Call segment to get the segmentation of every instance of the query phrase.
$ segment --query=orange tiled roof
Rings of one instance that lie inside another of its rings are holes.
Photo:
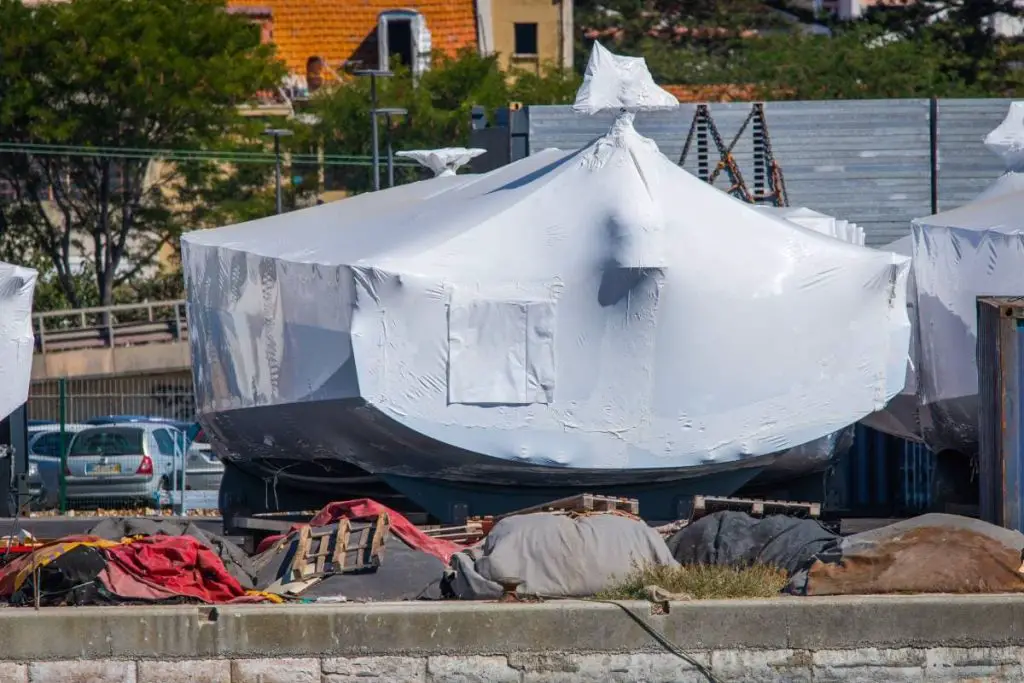
[[[452,55],[462,48],[476,46],[475,0],[228,0],[229,7],[268,7],[272,12],[274,42],[281,58],[292,72],[304,72],[308,58],[318,55],[335,68],[361,51],[365,54],[367,38],[371,38],[381,12],[398,9],[413,9],[422,13],[430,34],[433,49]]]
[[[697,38],[728,37],[737,36],[741,38],[752,38],[757,37],[761,34],[755,29],[729,29],[721,27],[691,27],[680,25],[671,27],[651,28],[645,34],[650,37],[663,39],[684,38]],[[621,40],[626,31],[620,27],[610,27],[601,29],[589,27],[583,27],[582,32],[584,37],[590,40]],[[878,1],[890,1],[888,0],[874,0]]]
[[[660,85],[663,89],[675,96],[680,102],[748,102],[757,100],[757,86],[750,84],[689,84],[687,85]]]

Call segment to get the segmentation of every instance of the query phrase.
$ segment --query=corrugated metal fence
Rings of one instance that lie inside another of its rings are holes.
[[[849,452],[840,457],[828,473],[826,488],[826,507],[832,510],[861,516],[898,517],[922,513],[932,508],[933,479],[935,468],[935,456],[922,444],[914,443],[857,425],[853,445]]]
[[[791,205],[805,206],[858,223],[865,228],[870,246],[886,244],[909,233],[910,220],[962,204],[977,194],[1003,172],[1002,161],[983,146],[983,137],[1005,117],[1010,99],[952,100],[911,99],[843,101],[767,102],[765,111],[774,154],[784,172]],[[550,147],[576,150],[607,131],[613,116],[578,116],[567,106],[532,106],[527,109],[529,153]],[[690,103],[674,111],[638,115],[637,130],[656,141],[668,158],[679,159],[696,107]],[[751,105],[744,103],[710,104],[712,116],[727,144],[749,114]],[[748,131],[733,152],[749,183],[753,159],[752,137]],[[685,166],[692,172],[697,169],[694,155]],[[723,173],[716,184],[724,189],[727,179]]]
[[[65,385],[65,421],[73,423],[111,415],[137,415],[185,421],[194,420],[196,411],[191,373],[176,372],[138,376],[67,378]],[[60,417],[60,379],[33,380],[28,401],[28,417],[32,420],[58,421]]]

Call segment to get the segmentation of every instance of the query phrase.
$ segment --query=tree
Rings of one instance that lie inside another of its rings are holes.
[[[582,40],[578,41],[577,63],[585,64],[593,41],[598,39],[611,43],[617,53],[644,57],[656,81],[665,84],[704,84],[745,83],[750,81],[738,76],[735,59],[752,37],[763,31],[789,31],[792,27],[780,13],[759,0],[580,0],[577,4],[576,24],[582,28]]]
[[[753,84],[761,86],[761,96],[774,99],[862,98],[918,96],[1016,96],[1024,87],[1024,41],[999,34],[999,23],[1024,23],[1024,7],[1014,0],[911,0],[905,3],[875,3],[859,21],[846,22],[818,16],[785,0],[577,0],[577,25],[582,27],[579,58],[583,61],[593,39],[609,40],[618,52],[645,57],[656,80],[664,84]],[[832,35],[818,35],[821,25],[830,28]],[[807,30],[810,21],[820,25],[815,34]]]
[[[847,27],[837,27],[833,36],[799,35],[770,36],[750,41],[737,61],[752,83],[758,84],[760,95],[766,99],[792,99],[796,100],[898,98],[943,96],[950,97],[983,94],[946,69],[949,58],[945,46],[924,36],[907,39],[894,39],[890,33],[870,24],[855,23]]]
[[[28,245],[51,262],[62,293],[73,307],[82,304],[81,284],[71,265],[76,252],[88,256],[100,304],[112,303],[115,289],[151,268],[156,255],[181,232],[183,218],[174,195],[182,189],[183,165],[158,162],[147,149],[209,149],[244,135],[245,129],[237,107],[259,90],[276,86],[284,72],[269,47],[260,45],[258,31],[243,18],[226,13],[223,0],[83,0],[26,7],[18,0],[0,0],[0,144],[0,181],[6,181],[14,198],[0,203],[0,240],[8,250]]]
[[[944,69],[961,80],[969,87],[976,88],[992,95],[1014,95],[1024,84],[1024,79],[1018,67],[1024,54],[1020,39],[1003,35],[997,29],[1001,23],[1018,24],[1024,19],[1024,8],[1013,0],[916,0],[907,4],[873,7],[865,14],[865,20],[907,40],[924,39],[941,46],[944,54]]]
[[[490,111],[516,101],[532,104],[557,104],[571,102],[580,83],[579,76],[548,66],[539,75],[525,72],[504,73],[499,66],[497,56],[479,56],[476,52],[467,50],[455,56],[436,55],[432,68],[415,81],[407,68],[395,66],[395,76],[377,82],[381,106],[405,108],[408,113],[394,122],[391,132],[395,150],[447,147],[468,144],[472,108],[478,104]],[[366,79],[351,78],[336,87],[320,92],[311,106],[319,121],[315,133],[325,143],[326,154],[368,156],[372,152],[369,111],[369,84]],[[370,168],[364,164],[332,168],[333,183],[352,191],[364,191],[370,187]],[[423,169],[406,167],[398,168],[398,182],[404,182],[429,176]],[[382,153],[384,147],[382,122]]]

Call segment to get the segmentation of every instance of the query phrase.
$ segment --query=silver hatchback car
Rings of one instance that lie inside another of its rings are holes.
[[[186,490],[218,491],[224,472],[224,464],[214,452],[202,429],[198,433],[189,446],[186,468],[186,477],[185,486]]]
[[[183,435],[172,427],[156,424],[136,423],[89,427],[75,434],[68,448],[65,476],[67,501],[72,504],[107,504],[113,501],[127,501],[159,506],[168,502],[176,477],[180,480],[180,474],[184,460]]]

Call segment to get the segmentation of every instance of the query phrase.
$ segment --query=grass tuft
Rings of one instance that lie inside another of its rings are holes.
[[[650,587],[656,586],[669,593],[686,595],[693,599],[769,598],[778,596],[788,581],[787,573],[769,565],[756,565],[744,568],[736,568],[705,565],[648,565],[636,568],[610,588],[594,597],[602,599],[649,599]]]

